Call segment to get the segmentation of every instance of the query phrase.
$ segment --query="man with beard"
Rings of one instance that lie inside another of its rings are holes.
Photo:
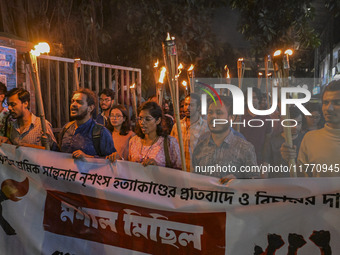
[[[109,117],[110,109],[112,106],[114,102],[114,92],[112,89],[106,88],[99,93],[99,104],[102,112],[96,116],[96,122],[103,125],[104,126],[106,126]]]
[[[206,133],[198,142],[193,153],[193,165],[195,168],[195,173],[222,178],[249,178],[259,176],[259,173],[246,173],[240,171],[241,166],[256,166],[256,157],[254,147],[253,145],[240,137],[235,135],[231,130],[229,124],[232,119],[233,105],[232,97],[220,96],[223,104],[211,102],[209,105],[207,119],[208,125],[210,132]],[[219,124],[215,123],[217,119],[227,121],[227,123]],[[216,167],[214,172],[205,170],[211,167]],[[220,171],[216,170],[218,165],[224,171]],[[226,170],[234,168],[236,171],[231,171]]]
[[[340,80],[336,80],[329,83],[325,88],[322,97],[322,112],[325,119],[326,123],[322,129],[314,130],[307,132],[302,141],[298,155],[297,163],[301,167],[296,171],[302,170],[302,172],[314,177],[325,177],[340,176],[340,161],[339,157],[340,153]],[[281,149],[282,156],[290,159],[296,157],[296,150],[292,149],[285,145],[283,145]]]
[[[30,94],[27,90],[20,88],[14,88],[7,93],[7,97],[8,109],[13,120],[13,122],[9,124],[8,130],[6,132],[8,135],[8,137],[0,137],[0,143],[4,143],[3,142],[27,147],[31,147],[35,148],[44,149],[46,143],[49,143],[51,150],[58,150],[56,140],[53,134],[51,124],[46,120],[46,131],[48,137],[44,138],[42,136],[41,120],[29,111],[30,105]]]
[[[72,153],[72,157],[81,159],[95,157],[104,157],[110,155],[116,151],[113,142],[111,134],[105,127],[95,122],[92,118],[92,114],[95,108],[96,102],[95,93],[88,89],[84,88],[74,92],[71,100],[70,109],[70,117],[74,120],[66,124],[61,132],[60,147],[62,152]]]
[[[199,95],[192,93],[185,97],[184,104],[184,108],[185,116],[180,122],[185,153],[186,168],[188,172],[191,168],[191,159],[192,153],[199,139],[202,135],[208,131],[207,122],[202,118],[200,114],[201,106],[201,101]],[[177,122],[173,127],[171,132],[171,136],[176,137],[179,143],[177,128]]]

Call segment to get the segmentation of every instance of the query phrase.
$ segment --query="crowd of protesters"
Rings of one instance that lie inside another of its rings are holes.
[[[290,120],[294,125],[290,129],[293,146],[289,146],[285,141],[285,132],[279,122],[269,122],[265,119],[280,118],[285,120],[286,116],[280,116],[280,106],[271,116],[258,116],[252,113],[247,106],[243,116],[233,116],[233,98],[229,96],[221,96],[219,105],[214,100],[208,103],[206,116],[201,116],[201,96],[193,93],[188,95],[180,101],[180,123],[176,123],[171,102],[165,101],[160,106],[156,97],[152,97],[139,106],[133,126],[126,106],[114,103],[114,91],[106,88],[97,95],[91,90],[83,88],[73,92],[70,107],[71,122],[65,124],[58,136],[58,142],[53,133],[51,124],[46,120],[46,136],[42,135],[41,120],[30,111],[30,94],[26,89],[18,88],[7,91],[6,86],[0,82],[0,142],[43,149],[47,146],[52,150],[71,154],[76,159],[83,159],[95,157],[107,158],[114,163],[117,160],[126,160],[139,163],[144,166],[154,165],[177,169],[182,169],[178,125],[182,133],[186,169],[191,172],[223,178],[256,178],[261,177],[260,173],[222,172],[212,172],[202,171],[203,167],[219,165],[239,170],[243,166],[269,165],[276,166],[285,166],[293,162],[303,170],[309,164],[325,164],[333,171],[313,172],[305,171],[304,176],[340,176],[340,80],[332,82],[326,86],[321,96],[321,103],[309,102],[304,106],[312,115],[305,115],[295,106],[289,107]],[[269,108],[266,94],[262,94],[259,89],[253,87],[252,104],[255,109],[265,110]],[[231,127],[232,120],[242,123],[247,123],[253,119],[263,121],[264,125],[257,127],[239,125]],[[290,177],[290,172],[269,172],[262,177]],[[99,98],[100,112],[97,116],[93,115]],[[215,119],[226,121],[223,125],[215,125]]]

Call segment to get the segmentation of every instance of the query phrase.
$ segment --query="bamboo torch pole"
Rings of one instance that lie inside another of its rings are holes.
[[[162,47],[163,45],[163,50],[164,62],[166,66],[167,74],[170,90],[172,101],[174,107],[175,119],[176,119],[178,135],[181,155],[182,166],[182,170],[186,172],[186,167],[184,147],[180,122],[179,107],[179,100],[178,77],[178,62],[177,51],[175,42],[175,38],[171,38],[168,32],[167,39],[163,42]],[[190,169],[187,170],[190,171]]]
[[[35,46],[35,50],[31,50],[31,52],[27,52],[25,55],[26,60],[29,65],[30,71],[32,77],[35,93],[36,101],[37,103],[38,115],[40,118],[42,130],[42,140],[42,144],[45,148],[45,150],[50,150],[47,133],[45,116],[43,103],[42,99],[40,81],[38,73],[37,58],[41,53],[47,53],[51,50],[50,49],[49,45],[46,43],[39,43],[39,44]]]
[[[290,52],[285,51],[282,58],[281,54],[282,52],[281,50],[279,55],[277,50],[273,55],[280,58],[277,58],[275,63],[277,68],[279,72],[278,72],[282,79],[281,82],[281,87],[287,87],[288,85],[288,79],[290,66],[289,63],[289,57],[292,53],[292,51]],[[284,127],[284,133],[285,143],[291,148],[293,148],[293,141],[291,131],[291,127]],[[283,117],[286,119],[290,119],[290,114],[289,107],[290,106],[286,105],[286,115]],[[293,171],[289,173],[291,177],[297,177],[297,173]],[[289,161],[289,165],[295,165],[295,159],[290,159]]]
[[[268,106],[272,104],[269,101],[269,96],[268,81],[268,56],[266,53],[264,61],[265,69],[265,76],[266,88],[267,102]]]

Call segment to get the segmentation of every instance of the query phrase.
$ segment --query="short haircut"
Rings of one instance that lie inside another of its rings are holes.
[[[103,94],[111,98],[111,100],[113,100],[115,95],[115,93],[112,89],[107,88],[103,89],[99,94],[99,97]]]
[[[6,85],[2,82],[0,82],[0,95],[6,95],[7,91],[7,89]]]
[[[198,108],[199,107],[201,107],[201,100],[200,95],[199,95],[195,93],[191,93],[189,94],[184,98],[190,97],[190,99],[192,98],[196,100]]]
[[[28,102],[28,109],[30,109],[30,93],[26,90],[22,88],[14,88],[7,92],[6,97],[8,98],[13,96],[17,94],[19,99],[22,103],[27,102]]]
[[[325,92],[330,91],[339,91],[340,89],[340,80],[335,80],[331,82],[326,86],[325,86],[324,90],[322,94],[322,102],[323,100],[323,99]]]
[[[255,93],[257,97],[259,102],[261,101],[262,97],[262,93],[260,89],[256,87],[252,87],[253,94],[254,93]]]
[[[91,90],[87,88],[82,88],[73,92],[72,97],[76,94],[81,93],[81,94],[85,94],[87,97],[87,102],[88,106],[94,105],[95,107],[97,104],[97,97],[96,97],[94,92]],[[95,109],[96,108],[94,108],[92,112],[91,112],[92,114]]]
[[[233,113],[233,98],[230,96],[220,96],[220,98],[222,102],[226,107],[228,112],[228,114],[230,117]],[[215,102],[211,99],[210,98],[208,105],[208,107],[213,103]],[[218,99],[216,97],[216,100],[215,100],[218,105],[220,105],[220,103]]]

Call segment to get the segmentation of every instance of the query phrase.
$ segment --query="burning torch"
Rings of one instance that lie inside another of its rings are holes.
[[[178,62],[177,51],[174,37],[171,38],[169,32],[166,39],[162,44],[163,48],[164,63],[165,63],[170,90],[172,101],[174,108],[175,117],[177,125],[178,136],[181,154],[182,168],[183,171],[186,171],[185,156],[183,141],[181,127],[180,123],[179,106],[179,99],[178,76]]]
[[[38,114],[40,118],[42,130],[42,134],[41,138],[42,144],[45,148],[47,150],[51,149],[50,148],[47,135],[46,122],[44,111],[44,108],[42,99],[40,81],[38,72],[37,57],[41,55],[40,54],[44,53],[48,53],[50,52],[50,48],[48,44],[44,42],[34,46],[34,50],[30,50],[32,51],[26,53],[25,56],[26,60],[29,65],[32,79],[35,90],[35,94],[37,105],[38,110]]]
[[[195,82],[194,80],[195,76],[194,71],[194,66],[195,65],[191,64],[187,71],[188,78],[190,89],[190,93],[194,93],[194,86]]]

